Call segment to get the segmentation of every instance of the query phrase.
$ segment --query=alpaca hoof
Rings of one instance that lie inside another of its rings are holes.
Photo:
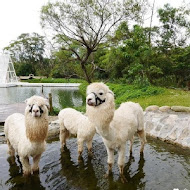
[[[39,174],[39,168],[33,168],[32,170],[33,174]]]
[[[15,155],[16,154],[10,151],[7,151],[7,155],[8,153],[10,157],[14,157]]]
[[[64,147],[61,147],[60,150],[61,152],[65,152]]]
[[[140,156],[144,156],[144,152],[142,151],[140,151]]]
[[[31,175],[31,171],[24,171],[23,174],[24,177],[27,177]]]
[[[14,156],[10,156],[9,155],[8,160],[11,165],[13,165],[17,162],[15,162],[15,157]]]
[[[89,157],[93,157],[93,152],[91,151],[89,151],[88,154]]]
[[[121,181],[123,183],[127,183],[128,181],[124,175],[122,175],[124,174],[120,175]]]
[[[79,155],[78,158],[78,163],[81,163],[82,161],[82,155]]]

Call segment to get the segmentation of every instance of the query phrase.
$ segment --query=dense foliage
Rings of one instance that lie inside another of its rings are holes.
[[[190,32],[190,12],[187,5],[178,8],[172,7],[167,3],[164,7],[157,10],[159,21],[159,26],[152,27],[152,22],[149,27],[143,27],[143,20],[145,12],[145,8],[150,9],[145,2],[141,6],[140,1],[126,0],[124,4],[119,3],[122,1],[112,0],[107,1],[91,0],[85,0],[77,1],[62,1],[54,3],[49,3],[42,7],[41,14],[42,26],[45,28],[50,28],[53,36],[52,41],[55,45],[50,54],[49,58],[45,58],[45,44],[44,37],[37,34],[23,34],[18,37],[19,38],[4,49],[12,53],[16,69],[18,75],[27,75],[31,73],[38,75],[50,76],[56,78],[74,78],[85,79],[88,83],[97,80],[102,80],[127,84],[133,84],[144,88],[152,84],[160,86],[165,86],[186,87],[188,82],[190,87],[190,46],[189,42]],[[130,22],[131,18],[137,22]]]

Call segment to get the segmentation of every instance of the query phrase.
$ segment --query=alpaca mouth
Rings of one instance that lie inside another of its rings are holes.
[[[86,103],[90,106],[95,106],[95,104],[93,102],[89,101]]]
[[[41,113],[40,115],[38,114],[33,114],[33,117],[36,118],[41,117]]]

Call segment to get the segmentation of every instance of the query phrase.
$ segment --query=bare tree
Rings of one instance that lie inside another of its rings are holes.
[[[41,8],[41,22],[42,26],[46,29],[50,29],[54,34],[55,38],[58,39],[62,49],[70,51],[73,53],[73,58],[77,60],[80,64],[82,70],[83,70],[85,78],[91,84],[91,80],[90,73],[93,71],[88,71],[87,65],[90,55],[98,49],[99,45],[105,42],[107,35],[112,33],[115,27],[122,21],[126,21],[130,19],[137,20],[139,19],[138,13],[140,12],[143,6],[141,4],[141,0],[79,0],[66,0],[61,2],[49,3]],[[93,65],[95,63],[89,63]]]

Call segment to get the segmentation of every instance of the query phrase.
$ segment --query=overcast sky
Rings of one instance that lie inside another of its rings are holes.
[[[49,0],[0,0],[0,53],[4,47],[8,46],[10,42],[16,40],[19,35],[23,33],[30,33],[35,32],[40,34],[43,35],[44,33],[40,25],[40,10],[42,6],[46,4]],[[183,0],[155,0],[156,2],[155,4],[155,8],[160,7],[169,2],[172,6],[177,7],[182,4]],[[148,0],[151,4],[154,0]],[[186,0],[186,2],[190,2],[190,0]]]

